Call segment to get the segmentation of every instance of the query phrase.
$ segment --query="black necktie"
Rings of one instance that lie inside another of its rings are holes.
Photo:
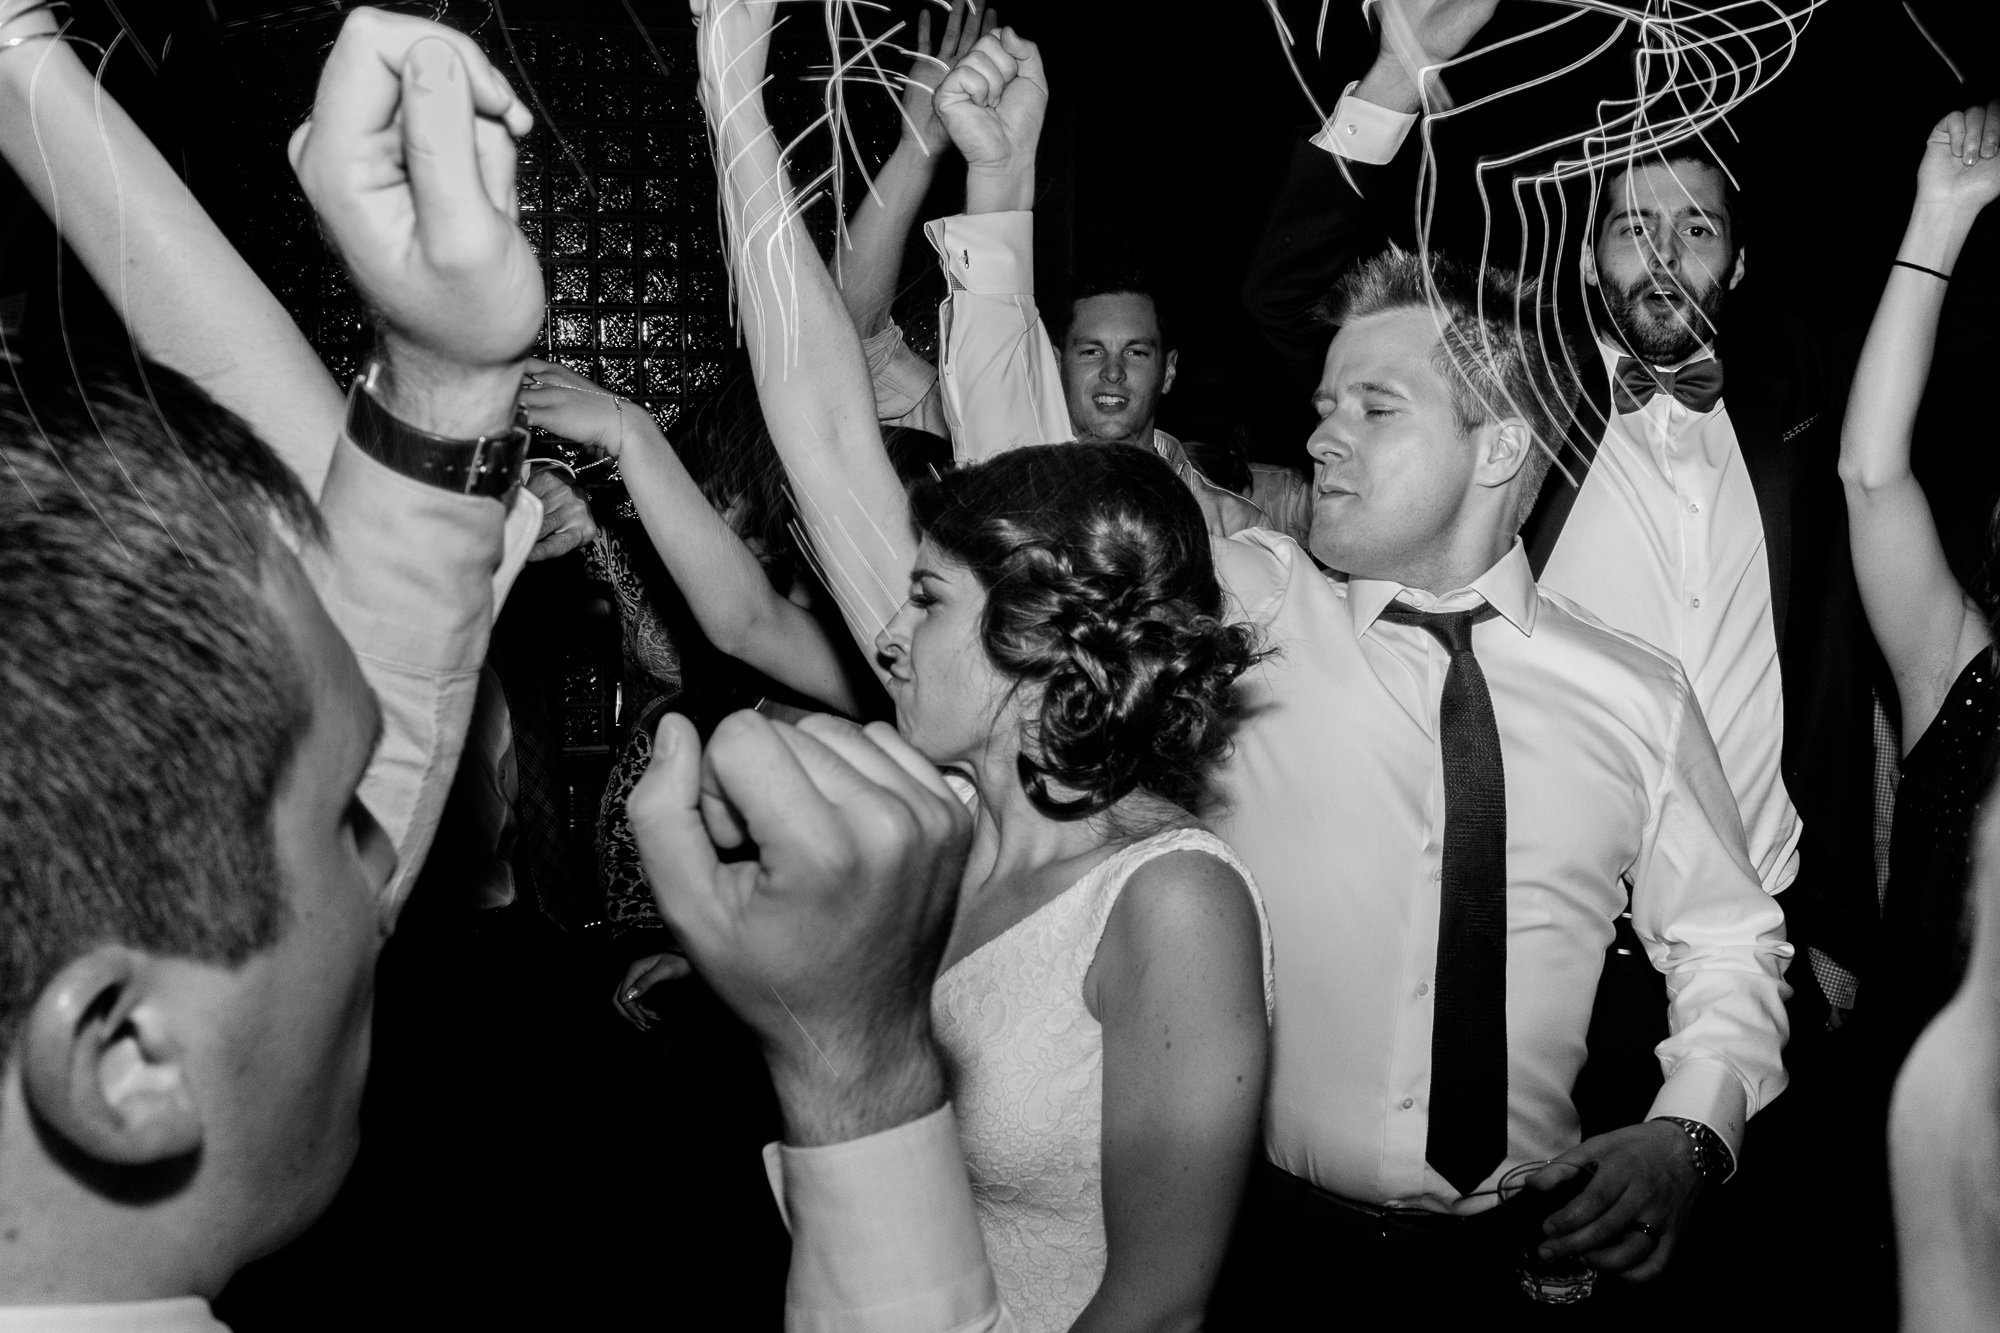
[[[1708,412],[1720,399],[1723,389],[1722,363],[1712,357],[1693,362],[1674,370],[1660,370],[1649,367],[1631,357],[1620,357],[1615,370],[1613,388],[1614,401],[1620,413],[1638,411],[1658,392],[1666,392],[1694,412]]]
[[[1381,614],[1382,619],[1419,626],[1435,637],[1451,655],[1440,703],[1445,819],[1426,1160],[1463,1195],[1471,1192],[1505,1159],[1507,1147],[1506,921],[1506,817],[1504,771],[1496,721],[1486,680],[1472,647],[1472,625],[1497,613],[1491,605],[1450,613],[1421,612],[1392,602]]]

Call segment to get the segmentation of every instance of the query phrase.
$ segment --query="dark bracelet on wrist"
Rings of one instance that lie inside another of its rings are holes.
[[[529,430],[517,407],[516,420],[504,431],[469,439],[441,436],[414,427],[391,414],[376,395],[380,363],[372,360],[351,385],[345,433],[364,453],[405,476],[455,493],[503,499],[526,479]]]
[[[1932,276],[1940,280],[1949,283],[1950,275],[1935,269],[1908,261],[1897,259],[1892,261],[1892,266],[1899,266]]]

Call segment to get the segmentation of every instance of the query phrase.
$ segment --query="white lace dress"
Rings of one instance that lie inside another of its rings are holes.
[[[943,1050],[989,1260],[1002,1297],[1023,1333],[1062,1333],[1085,1308],[1104,1276],[1107,1254],[1101,1186],[1102,1027],[1085,1006],[1082,987],[1112,909],[1131,874],[1147,861],[1175,851],[1204,851],[1228,863],[1248,884],[1261,927],[1267,1019],[1272,999],[1271,943],[1264,907],[1249,872],[1224,842],[1203,829],[1178,829],[1137,842],[1110,857],[1052,901],[961,960],[937,979],[932,996],[933,1025]]]

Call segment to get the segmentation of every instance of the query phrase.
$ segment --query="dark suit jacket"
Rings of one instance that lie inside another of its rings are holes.
[[[1804,823],[1799,878],[1781,897],[1794,943],[1816,945],[1855,971],[1865,971],[1878,913],[1873,873],[1871,689],[1878,659],[1860,605],[1849,554],[1844,496],[1835,470],[1850,360],[1831,353],[1797,321],[1775,316],[1732,322],[1717,346],[1726,374],[1724,399],[1755,491],[1766,536],[1785,698],[1783,778]],[[1301,141],[1244,284],[1244,303],[1301,384],[1316,386],[1332,331],[1314,312],[1341,272],[1384,247],[1390,213],[1407,213],[1406,163],[1375,166],[1347,163],[1352,187],[1331,155]],[[1538,575],[1556,546],[1608,420],[1609,388],[1589,328],[1565,329],[1585,381],[1579,428],[1562,453],[1576,486],[1553,469],[1523,534]],[[1758,726],[1756,718],[1724,722]]]

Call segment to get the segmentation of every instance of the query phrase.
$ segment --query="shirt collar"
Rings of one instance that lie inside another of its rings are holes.
[[[1451,611],[1468,609],[1487,603],[1525,636],[1532,636],[1538,608],[1538,594],[1523,542],[1518,536],[1507,554],[1467,586],[1439,596],[1420,589],[1412,589],[1390,580],[1349,579],[1347,597],[1357,639],[1369,630],[1390,602],[1398,599],[1419,610]]]

